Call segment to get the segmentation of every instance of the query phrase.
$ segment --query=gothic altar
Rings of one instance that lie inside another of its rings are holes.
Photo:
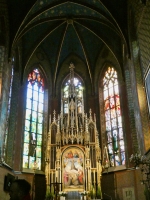
[[[50,192],[53,183],[61,183],[57,185],[57,191],[64,193],[75,191],[82,193],[89,192],[93,186],[94,188],[98,187],[101,188],[101,174],[102,170],[101,163],[101,149],[100,149],[98,133],[96,126],[96,116],[92,114],[91,108],[89,111],[89,114],[84,113],[84,108],[83,87],[79,87],[75,85],[74,66],[71,62],[70,67],[70,74],[69,83],[66,88],[63,92],[61,102],[61,110],[60,115],[56,116],[56,112],[54,111],[52,118],[50,116],[49,125],[49,130],[47,138],[46,153],[45,151],[46,161],[46,165],[45,169],[47,188],[51,187],[50,188]]]

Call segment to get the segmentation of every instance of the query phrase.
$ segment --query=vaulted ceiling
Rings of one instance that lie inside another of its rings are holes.
[[[119,64],[122,65],[122,46],[127,47],[127,5],[126,0],[83,0],[27,0],[23,1],[17,0],[8,0],[8,5],[10,24],[10,44],[13,48],[21,39],[22,43],[22,51],[23,69],[27,66],[36,49],[40,47],[45,54],[49,62],[56,79],[58,72],[64,60],[70,55],[75,55],[81,59],[85,63],[90,78],[92,79],[93,73],[95,69],[97,59],[103,48],[107,48],[112,54]]]

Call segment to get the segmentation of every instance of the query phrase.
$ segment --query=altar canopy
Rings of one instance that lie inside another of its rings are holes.
[[[47,188],[52,186],[53,183],[59,183],[59,191],[66,192],[74,191],[83,192],[87,192],[91,190],[91,187],[97,188],[97,187],[101,188],[101,174],[102,170],[101,163],[101,149],[100,149],[98,133],[96,126],[96,117],[89,108],[89,114],[84,113],[83,87],[79,87],[76,83],[76,79],[74,75],[74,66],[71,62],[70,67],[70,76],[68,82],[68,84],[63,92],[61,100],[61,110],[60,115],[56,116],[56,112],[53,113],[53,117],[50,117],[49,124],[49,130],[47,138],[46,153],[46,166],[45,171],[47,184]]]

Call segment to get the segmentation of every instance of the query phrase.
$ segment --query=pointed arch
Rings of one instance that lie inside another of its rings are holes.
[[[44,86],[44,79],[41,72],[40,72],[38,68],[34,68],[28,75],[26,87],[26,97],[25,118],[24,132],[23,149],[23,168],[28,169],[33,169],[34,164],[36,161],[37,169],[41,170],[42,154],[42,148],[43,142],[42,144],[43,137],[43,133],[44,103],[44,91],[45,93]]]
[[[118,71],[112,66],[108,65],[105,69],[104,76],[103,74],[102,84],[101,97],[104,97],[99,100],[103,100],[103,118],[104,122],[103,126],[103,132],[105,126],[105,132],[101,133],[104,135],[103,140],[105,137],[105,143],[107,147],[111,167],[117,167],[115,166],[125,165],[125,150],[124,137],[123,124],[123,120],[121,106],[121,101],[119,87]]]

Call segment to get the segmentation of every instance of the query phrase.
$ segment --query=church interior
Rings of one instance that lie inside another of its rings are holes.
[[[26,179],[31,185],[31,200],[72,200],[76,199],[88,200],[92,199],[115,200],[150,200],[150,194],[150,0],[37,0],[0,0],[0,200],[9,200],[9,189],[12,181],[16,179]]]

